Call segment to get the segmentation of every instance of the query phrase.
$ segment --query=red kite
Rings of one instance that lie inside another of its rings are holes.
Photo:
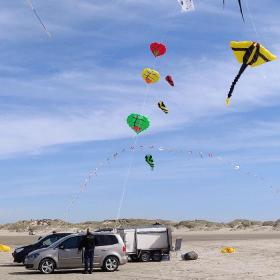
[[[170,85],[174,87],[174,82],[171,75],[167,75],[165,78],[165,79]]]
[[[166,46],[160,43],[155,42],[150,44],[150,49],[153,54],[155,57],[164,55],[166,52]]]

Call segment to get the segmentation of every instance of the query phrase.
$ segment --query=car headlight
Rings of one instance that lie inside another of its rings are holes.
[[[15,253],[19,253],[25,249],[23,248],[17,248],[19,249],[15,249]]]
[[[28,256],[27,258],[30,260],[35,259],[41,254],[37,253],[33,253],[29,255]]]

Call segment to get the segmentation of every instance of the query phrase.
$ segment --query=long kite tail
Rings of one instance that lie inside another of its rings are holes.
[[[243,11],[241,0],[238,0],[238,1],[240,12],[242,16],[243,21],[245,22]],[[223,9],[225,5],[225,0],[223,0]]]
[[[241,0],[238,0],[238,1],[240,12],[242,16],[243,21],[245,22],[243,11],[242,7]]]
[[[26,0],[28,4],[32,10],[34,14],[42,26],[48,36],[51,38],[51,34],[48,30],[40,17],[37,12],[34,6],[33,5],[31,0]]]
[[[247,67],[248,65],[245,63],[243,63],[237,75],[232,83],[227,97],[226,104],[229,105],[230,103],[230,99],[234,90],[235,86],[243,73]]]

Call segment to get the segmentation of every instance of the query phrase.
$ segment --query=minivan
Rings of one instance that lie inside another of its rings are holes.
[[[84,267],[83,251],[78,250],[80,244],[85,233],[79,233],[70,235],[59,240],[47,248],[45,248],[34,251],[27,256],[24,262],[26,269],[39,270],[41,273],[48,274],[52,273],[56,269],[75,269]],[[126,264],[128,260],[126,254],[126,248],[120,235],[112,233],[94,233],[93,234],[96,240],[96,245],[94,253],[94,268],[101,268],[105,271],[112,272],[118,269],[119,264],[120,265]]]

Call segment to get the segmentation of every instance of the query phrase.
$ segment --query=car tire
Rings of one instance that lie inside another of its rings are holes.
[[[156,262],[160,262],[162,259],[162,255],[160,251],[154,251],[152,256],[152,260]]]
[[[107,272],[113,272],[117,270],[119,265],[119,261],[117,257],[113,256],[110,256],[106,257],[106,258],[103,263],[103,270]]]
[[[140,260],[143,262],[149,262],[151,257],[151,253],[147,251],[143,251],[145,252],[142,252],[140,256]]]
[[[55,261],[53,259],[49,258],[46,258],[44,259],[40,262],[39,269],[41,273],[46,274],[50,274],[54,272],[55,266]]]

